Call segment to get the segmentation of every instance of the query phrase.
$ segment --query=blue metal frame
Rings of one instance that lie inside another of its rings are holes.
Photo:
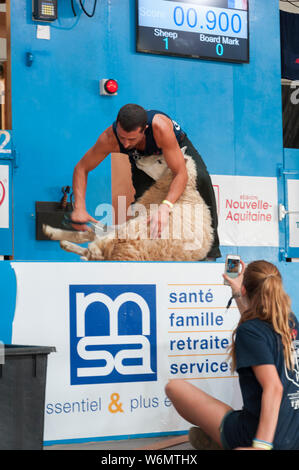
[[[17,159],[17,155],[13,147],[12,142],[12,135],[11,131],[0,131],[0,165],[7,165],[9,169],[9,228],[0,228],[0,255],[9,256],[13,256],[13,212],[12,208],[13,204],[12,196],[13,176],[13,170],[18,166]]]
[[[299,258],[299,247],[289,247],[289,232],[290,228],[289,223],[289,217],[287,214],[282,221],[279,221],[280,245],[280,260],[283,261],[289,258]],[[287,183],[289,179],[299,179],[299,170],[293,169],[284,169],[282,165],[278,165],[278,208],[281,203],[285,208],[288,212],[288,188]]]

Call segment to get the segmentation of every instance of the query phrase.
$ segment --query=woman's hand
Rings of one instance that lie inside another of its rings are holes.
[[[245,451],[250,450],[263,450],[265,449],[260,449],[252,447],[238,447],[233,450],[247,450]]]
[[[227,281],[230,286],[232,290],[232,294],[234,295],[235,294],[240,293],[242,284],[243,282],[243,277],[246,266],[244,262],[241,259],[240,262],[242,267],[241,271],[238,276],[239,277],[233,278],[232,278],[225,274],[223,274],[223,278]]]

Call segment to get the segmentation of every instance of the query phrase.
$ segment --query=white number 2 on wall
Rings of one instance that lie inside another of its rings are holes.
[[[0,154],[3,153],[10,153],[12,152],[11,145],[11,135],[9,131],[0,131]],[[4,136],[4,140],[3,138]]]

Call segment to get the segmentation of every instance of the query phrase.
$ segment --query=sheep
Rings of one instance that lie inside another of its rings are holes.
[[[188,174],[188,182],[183,193],[174,205],[169,218],[169,224],[162,233],[160,238],[151,239],[149,233],[150,228],[148,221],[153,209],[158,207],[166,197],[174,175],[163,160],[162,173],[148,190],[131,207],[137,215],[103,236],[98,236],[95,232],[62,230],[45,225],[43,227],[44,232],[51,240],[60,240],[60,245],[64,250],[78,254],[84,260],[144,261],[200,261],[205,259],[213,243],[213,231],[210,211],[200,195],[196,188],[196,180],[197,176],[195,164],[192,158],[185,153],[185,149],[182,149]],[[81,247],[75,243],[90,242],[87,247]]]

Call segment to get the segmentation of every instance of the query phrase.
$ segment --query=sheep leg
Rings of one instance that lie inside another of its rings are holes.
[[[92,231],[75,231],[65,230],[57,228],[54,228],[48,225],[43,225],[43,230],[44,234],[52,240],[58,240],[58,241],[62,240],[79,243],[83,243],[95,240],[95,233]]]
[[[70,242],[66,240],[62,240],[60,243],[61,248],[65,250],[66,251],[74,253],[87,259],[88,252],[88,248],[84,248],[76,244]]]

